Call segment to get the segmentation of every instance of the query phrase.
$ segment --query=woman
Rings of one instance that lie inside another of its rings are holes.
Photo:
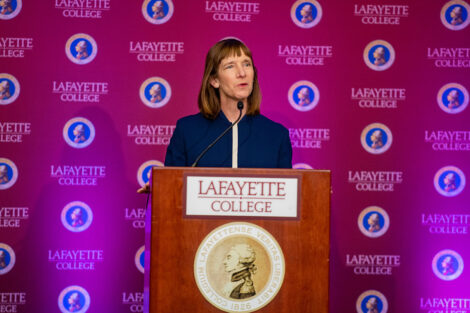
[[[237,120],[240,114],[238,107],[239,102],[243,103],[241,120],[211,148],[198,160],[197,166],[206,167],[283,168],[292,168],[292,149],[288,130],[282,125],[272,121],[260,114],[261,91],[258,83],[257,72],[254,66],[251,51],[240,41],[232,38],[222,40],[215,44],[207,53],[204,73],[198,101],[200,113],[188,116],[178,120],[166,154],[165,166],[191,166],[206,148],[233,123]],[[148,183],[143,188],[139,189],[139,193],[148,192]]]
[[[257,74],[250,51],[241,41],[234,39],[225,39],[215,44],[207,54],[204,74],[198,100],[200,113],[183,118],[178,121],[167,151],[165,162],[165,166],[191,166],[204,149],[238,118],[240,112],[237,106],[238,101],[243,103],[242,118],[238,124],[209,150],[199,161],[198,166],[217,167],[274,168],[292,168],[292,149],[287,129],[260,114],[261,91],[258,83]]]

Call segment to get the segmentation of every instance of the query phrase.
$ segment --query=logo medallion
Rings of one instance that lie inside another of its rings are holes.
[[[283,253],[279,245],[272,235],[262,228],[254,224],[239,222],[223,224],[207,235],[201,243],[196,254],[194,264],[194,273],[196,282],[201,293],[212,305],[225,312],[253,312],[267,305],[277,294],[281,288],[285,272],[285,265]]]
[[[365,64],[371,69],[377,71],[382,71],[387,69],[393,65],[395,58],[395,52],[391,44],[383,40],[376,40],[369,43],[364,50],[363,56]]]
[[[442,280],[449,281],[457,279],[462,273],[464,268],[463,258],[455,251],[447,249],[439,252],[434,256],[432,263],[432,268],[435,275]]]

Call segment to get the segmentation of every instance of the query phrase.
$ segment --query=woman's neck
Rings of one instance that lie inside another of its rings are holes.
[[[236,121],[238,119],[240,112],[237,106],[238,101],[232,100],[228,100],[230,101],[222,101],[221,106],[221,108],[224,114],[228,120],[232,123]],[[247,103],[246,99],[242,101],[244,103],[242,113],[243,117],[246,113]]]

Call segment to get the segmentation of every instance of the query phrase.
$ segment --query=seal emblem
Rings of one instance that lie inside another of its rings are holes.
[[[219,309],[226,312],[253,312],[265,306],[274,299],[281,287],[284,278],[285,268],[284,256],[279,245],[272,235],[264,229],[254,224],[241,222],[235,222],[222,225],[215,229],[203,239],[195,256],[194,267],[194,273],[196,282],[200,291],[207,301]]]
[[[322,7],[317,1],[313,0],[298,0],[292,5],[291,10],[291,19],[297,26],[305,29],[313,27],[317,25],[320,21],[322,17]]]
[[[305,163],[297,163],[293,165],[293,169],[313,169],[309,164]]]
[[[368,152],[372,154],[381,154],[387,151],[390,147],[392,143],[392,134],[390,130],[386,125],[379,123],[372,123],[365,127],[361,134],[361,143],[364,149]]]
[[[146,105],[151,108],[158,108],[162,107],[168,103],[171,97],[171,88],[169,84],[165,79],[158,77],[151,77],[143,82],[140,89],[139,93],[141,101]]]
[[[86,147],[92,143],[94,139],[95,135],[95,130],[94,126],[88,119],[81,117],[76,117],[69,120],[65,125],[63,131],[63,135],[64,139],[69,146],[80,149]]]
[[[460,0],[451,0],[442,7],[440,17],[441,17],[441,21],[446,28],[456,31],[461,30],[467,27],[470,22],[469,14],[470,10],[470,5],[464,1]]]
[[[62,290],[58,298],[58,305],[61,312],[66,313],[72,312],[79,313],[85,313],[88,309],[90,305],[90,295],[83,287],[74,285],[76,286],[70,286]]]
[[[361,232],[366,236],[372,238],[376,238],[381,236],[386,233],[389,227],[390,223],[389,216],[385,210],[377,206],[370,206],[362,210],[358,218],[358,225]]]
[[[356,304],[356,309],[358,313],[371,313],[369,312],[386,313],[388,310],[388,302],[385,296],[380,292],[376,290],[369,290],[362,293],[358,298]]]
[[[8,245],[4,243],[0,243],[0,275],[3,275],[9,272],[13,267],[15,263],[16,259],[16,257],[13,249]]]
[[[11,19],[15,17],[20,13],[22,6],[22,0],[0,0],[0,20],[7,20]]]
[[[61,215],[61,219],[63,226],[67,229],[72,232],[81,232],[87,229],[91,225],[93,218],[93,214],[91,209],[86,203],[79,201],[74,201],[67,204],[62,210]]]
[[[434,185],[437,192],[444,196],[449,197],[456,196],[462,192],[465,186],[466,181],[464,173],[458,168],[454,166],[445,166],[438,170],[435,175],[434,180]]]
[[[98,49],[97,44],[93,37],[89,35],[83,33],[79,33],[72,36],[67,40],[65,49],[66,55],[70,61],[76,64],[82,65],[90,63],[96,56]]]
[[[164,167],[163,163],[157,160],[150,160],[148,161],[143,163],[138,169],[137,173],[137,177],[138,183],[142,186],[149,182],[151,173],[152,167]]]
[[[14,185],[17,180],[18,176],[18,170],[14,162],[6,158],[0,158],[0,190],[4,190],[9,188]]]
[[[172,16],[174,11],[174,6],[172,0],[144,0],[142,7],[142,13],[145,19],[150,23],[158,25],[159,24],[163,24],[167,22]]]
[[[462,273],[464,268],[463,258],[455,251],[448,249],[445,250],[442,250],[435,255],[432,262],[432,268],[435,275],[442,280],[449,281],[457,279]]]
[[[304,112],[311,110],[317,105],[320,99],[320,93],[317,87],[312,83],[306,80],[302,80],[295,83],[289,88],[288,94],[288,98],[289,102],[293,108],[299,111]]]
[[[469,94],[467,90],[463,85],[456,83],[450,83],[443,86],[439,91],[437,97],[437,101],[439,106],[444,112],[452,114],[456,114],[461,112],[468,106],[469,100]]]
[[[0,73],[0,105],[5,105],[9,104],[13,102],[18,98],[20,91],[20,85],[17,79],[13,76],[9,74],[5,73]]]
[[[144,269],[145,251],[145,246],[141,246],[137,251],[134,258],[135,264],[138,270],[142,273],[144,273],[145,269]]]
[[[371,69],[377,71],[382,71],[387,69],[391,67],[394,62],[395,58],[395,53],[394,49],[391,44],[386,41],[382,40],[374,40],[367,45],[364,50],[363,56],[365,64]]]

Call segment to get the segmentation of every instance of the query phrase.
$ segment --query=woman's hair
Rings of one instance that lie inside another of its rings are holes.
[[[253,66],[254,71],[253,88],[252,92],[248,98],[248,106],[246,112],[247,115],[255,115],[260,113],[261,92],[258,81],[256,68],[254,65],[251,52],[242,42],[236,39],[231,38],[229,39],[224,39],[216,43],[207,53],[204,73],[198,100],[198,104],[200,111],[206,118],[215,119],[219,113],[221,109],[219,90],[218,88],[214,88],[210,83],[212,78],[216,77],[219,66],[221,62],[224,58],[236,55],[237,56],[244,54],[250,58]]]

